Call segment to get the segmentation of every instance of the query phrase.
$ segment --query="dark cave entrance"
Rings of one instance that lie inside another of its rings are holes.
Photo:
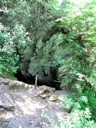
[[[28,75],[29,76],[24,76],[19,69],[16,74],[13,75],[18,79],[18,80],[26,83],[29,84],[35,85],[35,77],[30,76]],[[46,85],[50,87],[53,87],[57,90],[61,90],[60,86],[60,82],[57,82],[59,81],[52,79],[54,80],[49,80],[48,82],[44,81],[41,81],[37,80],[37,85],[39,86]],[[55,75],[54,77],[54,73],[53,74],[54,78],[55,77],[56,77]]]

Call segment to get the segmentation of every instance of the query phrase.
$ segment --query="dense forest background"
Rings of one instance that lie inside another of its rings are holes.
[[[69,88],[73,93],[71,97],[64,97],[64,106],[72,115],[72,119],[74,123],[72,127],[77,128],[81,127],[88,128],[96,128],[95,120],[96,122],[96,12],[96,1],[94,0],[76,2],[75,0],[60,0],[62,1],[56,0],[0,0],[0,76],[5,77],[13,78],[14,74],[22,76],[24,81],[30,83],[34,79],[37,74],[39,83],[45,83],[51,86],[58,88]],[[71,127],[70,124],[66,124]]]

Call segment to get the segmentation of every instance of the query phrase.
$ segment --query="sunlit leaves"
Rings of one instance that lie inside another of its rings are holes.
[[[10,74],[11,75],[13,75],[16,71],[18,67],[19,66],[16,66],[17,63],[19,58],[16,54],[15,44],[14,43],[13,38],[10,32],[9,33],[9,28],[6,27],[5,29],[4,25],[2,28],[0,42],[1,43],[0,46],[0,75],[5,75],[2,73],[6,72]]]

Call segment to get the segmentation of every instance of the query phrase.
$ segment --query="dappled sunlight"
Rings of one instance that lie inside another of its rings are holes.
[[[57,0],[59,5],[61,5],[63,1],[66,1],[64,0]]]
[[[5,120],[6,119],[14,118],[14,117],[13,113],[8,112],[5,114],[7,115],[2,117],[4,118],[5,116]]]
[[[59,102],[52,102],[48,100],[42,99],[39,97],[35,97],[36,89],[28,89],[30,90],[22,91],[24,90],[14,91],[11,92],[13,100],[14,100],[14,107],[15,107],[14,111],[9,111],[3,112],[6,114],[3,114],[2,118],[3,120],[1,121],[5,122],[3,121],[7,122],[8,126],[8,128],[33,128],[38,127],[38,128],[42,126],[43,128],[43,126],[47,128],[48,128],[55,123],[58,123],[55,125],[59,125],[59,115],[61,118],[61,116],[65,118],[66,113],[58,108],[59,104]]]
[[[96,0],[30,0],[0,0],[0,64],[0,128],[71,128],[92,127],[96,128],[96,12]]]
[[[70,0],[70,1],[75,3],[76,4],[81,6],[82,5],[87,4],[85,3],[92,1],[90,0]]]
[[[38,101],[34,103],[34,100],[30,97],[24,94],[20,94],[22,95],[20,96],[23,100],[23,102],[21,101],[17,101],[19,100],[15,101],[16,106],[17,104],[20,110],[21,112],[22,110],[23,115],[27,115],[34,114],[34,113],[37,109],[41,109],[45,108],[45,105],[42,104],[42,106],[39,101],[38,103]]]

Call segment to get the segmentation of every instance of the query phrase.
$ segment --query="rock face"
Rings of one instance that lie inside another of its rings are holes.
[[[0,93],[0,108],[2,108],[12,111],[10,110],[14,110],[14,106],[12,98],[10,95],[9,93],[8,95],[8,91],[7,93]]]
[[[52,121],[50,121],[50,115],[52,115],[52,120],[55,120],[58,125],[58,128],[62,126],[59,126],[60,122],[58,120],[60,116],[65,118],[66,120],[66,113],[59,108],[59,106],[60,102],[51,102],[52,100],[56,101],[56,95],[55,93],[55,98],[53,94],[56,88],[52,88],[45,85],[36,88],[28,88],[26,91],[25,88],[21,90],[17,89],[16,91],[16,87],[18,88],[17,84],[19,84],[19,81],[16,81],[7,79],[8,80],[7,83],[6,83],[6,79],[0,78],[0,128],[37,128],[51,128],[51,125]],[[38,97],[34,96],[40,91],[44,92],[43,93],[43,94],[38,95]],[[9,86],[9,82],[10,83],[13,82],[12,86]],[[49,98],[51,95],[51,99],[49,102]],[[59,92],[60,94],[62,93],[60,92]],[[20,83],[22,83],[21,81]],[[4,84],[5,82],[6,84]],[[22,86],[21,84],[20,86]],[[53,100],[52,98],[53,96]],[[59,112],[59,116],[58,114]]]
[[[5,79],[0,77],[0,108],[2,108],[10,111],[14,110],[14,106],[12,98],[8,90],[8,86],[7,85],[9,81],[9,79]]]
[[[20,89],[24,89],[33,88],[33,85],[29,85],[25,83],[15,80],[7,79],[0,77],[0,108],[6,109],[6,110],[10,111],[14,110],[14,104],[11,96],[8,89],[16,89],[16,90]]]

